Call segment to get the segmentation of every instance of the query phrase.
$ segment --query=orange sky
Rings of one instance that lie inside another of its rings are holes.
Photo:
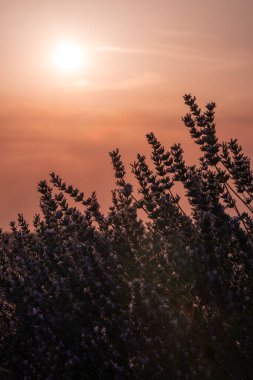
[[[120,147],[126,166],[135,159],[137,153],[150,154],[144,135],[152,129],[166,147],[180,141],[184,144],[187,160],[191,163],[196,155],[196,149],[181,122],[181,117],[187,112],[181,96],[188,91],[196,95],[201,105],[209,101],[217,102],[217,128],[219,136],[224,140],[237,136],[249,156],[252,152],[253,88],[253,0],[200,0],[130,0],[126,1],[112,0],[43,0],[11,0],[0,3],[0,74],[1,78],[0,99],[0,146],[1,150],[0,173],[1,184],[0,225],[7,229],[10,220],[15,219],[18,212],[23,212],[29,221],[38,208],[37,182],[46,177],[53,170],[60,174],[67,182],[77,186],[87,194],[95,189],[103,206],[108,205],[113,184],[112,171],[107,151]],[[90,53],[88,63],[77,73],[66,75],[56,70],[51,61],[51,52],[55,44],[66,39],[76,41]]]

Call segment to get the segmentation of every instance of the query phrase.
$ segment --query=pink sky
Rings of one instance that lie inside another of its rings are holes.
[[[217,131],[222,141],[237,136],[248,155],[252,155],[253,85],[253,26],[252,21],[253,1],[217,0],[210,2],[195,0],[168,1],[154,0],[105,1],[49,0],[39,1],[25,0],[12,0],[1,4],[0,21],[1,28],[0,41],[1,82],[0,95],[0,145],[1,149],[0,174],[1,184],[0,225],[6,229],[10,220],[15,219],[18,212],[23,212],[29,221],[34,213],[39,211],[38,204],[39,197],[36,191],[37,182],[54,170],[67,181],[87,193],[96,189],[102,205],[106,208],[110,199],[110,191],[113,186],[113,175],[108,152],[116,147],[121,150],[126,166],[135,159],[137,152],[150,155],[144,134],[152,130],[166,147],[181,141],[185,149],[187,161],[193,162],[196,157],[196,149],[181,121],[181,117],[187,112],[182,99],[183,93],[190,92],[196,95],[202,107],[209,101],[217,102]],[[89,51],[89,62],[80,72],[67,76],[57,71],[50,60],[51,51],[57,43],[70,38]]]

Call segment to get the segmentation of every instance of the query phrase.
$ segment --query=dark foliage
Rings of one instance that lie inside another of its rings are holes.
[[[184,162],[182,146],[176,143],[167,151],[152,132],[146,136],[152,151],[151,166],[144,156],[138,155],[131,168],[139,183],[138,197],[134,195],[132,185],[125,180],[125,170],[118,149],[110,153],[115,175],[117,188],[112,192],[112,205],[107,216],[102,214],[95,193],[87,197],[75,187],[66,185],[58,175],[52,172],[50,183],[42,180],[39,184],[41,215],[34,216],[34,228],[32,232],[22,215],[18,215],[18,223],[11,222],[12,234],[1,233],[0,270],[0,379],[7,379],[203,379],[253,379],[253,251],[252,246],[253,224],[252,218],[253,178],[250,163],[235,139],[223,144],[218,141],[214,120],[215,103],[208,103],[203,113],[192,95],[185,95],[184,100],[190,111],[182,120],[202,152],[198,165],[189,166]],[[180,204],[180,198],[173,189],[176,182],[182,183],[191,208],[191,216],[186,214]],[[76,203],[76,208],[68,205],[68,198]],[[140,219],[139,209],[147,218]]]

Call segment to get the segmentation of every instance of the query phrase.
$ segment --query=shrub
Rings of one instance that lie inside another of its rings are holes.
[[[236,139],[222,144],[217,138],[214,120],[215,103],[208,103],[203,113],[192,95],[185,95],[184,100],[190,112],[182,119],[195,143],[200,146],[201,156],[197,165],[189,166],[184,162],[182,146],[176,143],[167,151],[152,132],[146,136],[152,151],[152,168],[144,156],[138,155],[131,169],[139,183],[138,200],[134,194],[132,185],[125,180],[125,169],[118,149],[110,153],[116,180],[116,188],[112,193],[112,205],[107,215],[103,215],[95,193],[87,198],[79,189],[67,185],[56,173],[51,173],[50,184],[44,180],[39,183],[41,215],[35,215],[33,232],[21,214],[17,222],[11,222],[12,234],[1,233],[0,270],[0,333],[0,374],[3,379],[200,379],[208,378],[223,379],[250,379],[253,375],[253,293],[252,220],[253,178],[249,158],[244,155]],[[188,216],[181,206],[179,197],[173,189],[176,182],[182,182],[192,212]],[[67,198],[73,199],[77,206],[71,208]],[[139,210],[143,211],[147,218],[141,218]]]

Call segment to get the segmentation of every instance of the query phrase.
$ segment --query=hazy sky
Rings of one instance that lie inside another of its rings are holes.
[[[145,139],[145,132],[154,131],[165,146],[182,141],[188,161],[192,162],[196,156],[196,149],[181,122],[181,117],[187,112],[181,96],[187,92],[194,93],[203,107],[209,100],[217,103],[217,128],[219,136],[224,140],[237,136],[249,156],[252,152],[253,88],[253,0],[247,0],[176,0],[113,0],[78,0],[10,0],[0,2],[0,73],[1,77],[0,98],[0,146],[1,150],[0,173],[1,186],[0,225],[6,228],[9,221],[16,218],[17,212],[23,212],[28,219],[38,210],[37,182],[46,177],[53,170],[57,172],[68,182],[78,187],[88,195],[90,191],[97,190],[102,204],[106,207],[109,201],[113,181],[108,150],[120,147],[126,166],[135,159],[136,153],[150,154]],[[87,63],[76,73],[64,74],[52,64],[52,53],[56,45],[65,40],[73,40],[87,51]]]

